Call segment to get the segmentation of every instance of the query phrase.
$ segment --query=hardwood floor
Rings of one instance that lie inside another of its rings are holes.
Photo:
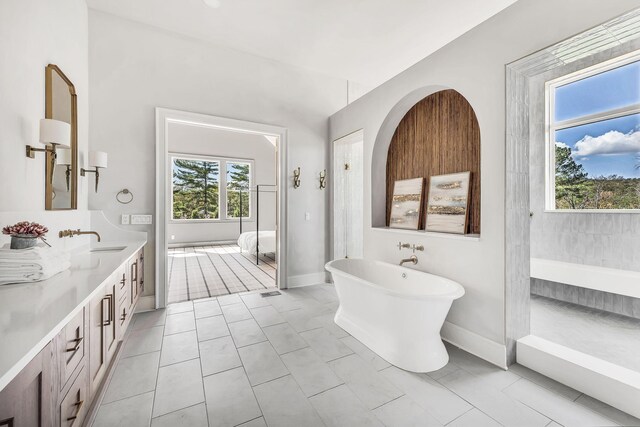
[[[231,294],[242,292],[275,288],[276,270],[276,264],[273,254],[261,254],[258,265],[254,254],[242,253],[237,245],[226,244],[220,245],[200,246],[168,249],[169,277],[169,289],[168,302],[172,303]]]

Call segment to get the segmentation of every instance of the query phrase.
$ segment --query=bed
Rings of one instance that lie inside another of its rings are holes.
[[[242,251],[255,255],[258,249],[260,253],[276,253],[276,235],[275,231],[260,231],[259,234],[255,231],[251,231],[249,232],[243,232],[238,239],[238,245]],[[259,248],[255,248],[257,244]]]

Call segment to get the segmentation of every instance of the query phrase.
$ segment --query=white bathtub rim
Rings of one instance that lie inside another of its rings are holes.
[[[397,297],[418,300],[443,299],[448,299],[455,300],[464,296],[466,292],[463,286],[459,283],[445,277],[426,272],[392,264],[383,261],[373,260],[366,260],[375,264],[383,264],[389,266],[395,267],[399,270],[405,269],[409,271],[439,278],[456,285],[456,290],[448,293],[420,294],[406,293],[384,287],[372,282],[366,280],[337,268],[331,265],[340,259],[330,261],[325,264],[325,269],[333,275],[334,274],[348,278],[364,285],[369,286],[385,294]],[[363,258],[352,258],[355,259],[365,259]]]

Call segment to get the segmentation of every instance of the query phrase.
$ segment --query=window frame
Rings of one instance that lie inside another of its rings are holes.
[[[169,219],[168,223],[173,224],[206,223],[238,223],[240,218],[227,217],[227,182],[226,178],[227,172],[227,162],[232,163],[245,163],[250,165],[249,183],[249,187],[253,188],[253,183],[255,171],[255,161],[252,159],[206,155],[193,154],[173,152],[169,152],[168,157],[169,163],[168,168],[171,172],[169,179],[170,204]],[[174,219],[173,214],[173,202],[174,198],[173,193],[174,186],[173,181],[173,165],[174,159],[196,160],[219,163],[219,179],[218,204],[219,214],[218,218],[200,219]],[[253,212],[249,210],[250,216],[241,218],[243,222],[250,222],[254,221]],[[250,194],[250,205],[251,207],[252,198]]]
[[[241,216],[243,221],[251,220],[253,213],[252,207],[253,203],[252,192],[250,191],[252,187],[254,172],[254,162],[251,160],[243,160],[235,159],[231,160],[227,159],[225,162],[225,206],[225,219],[228,219],[230,221],[240,221],[240,217],[229,217],[228,214],[229,190],[228,186],[227,175],[228,171],[227,166],[229,163],[238,164],[245,164],[249,165],[249,209],[248,211],[249,215],[245,216]],[[237,191],[236,189],[231,191]]]
[[[555,132],[564,129],[590,124],[640,113],[640,103],[633,104],[628,106],[604,111],[557,122],[554,120],[555,114],[555,89],[562,86],[636,62],[640,61],[640,49],[599,63],[545,82],[545,212],[556,213],[639,213],[640,209],[556,209],[555,166]]]

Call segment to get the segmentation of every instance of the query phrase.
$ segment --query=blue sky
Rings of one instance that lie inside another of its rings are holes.
[[[640,113],[619,118],[557,131],[555,137],[556,143],[565,144],[571,148],[573,158],[583,166],[590,176],[610,175],[614,174],[626,177],[640,177],[640,171],[634,167],[639,161],[635,158],[640,152]],[[561,121],[640,103],[640,61],[556,88],[556,100],[555,121]]]

